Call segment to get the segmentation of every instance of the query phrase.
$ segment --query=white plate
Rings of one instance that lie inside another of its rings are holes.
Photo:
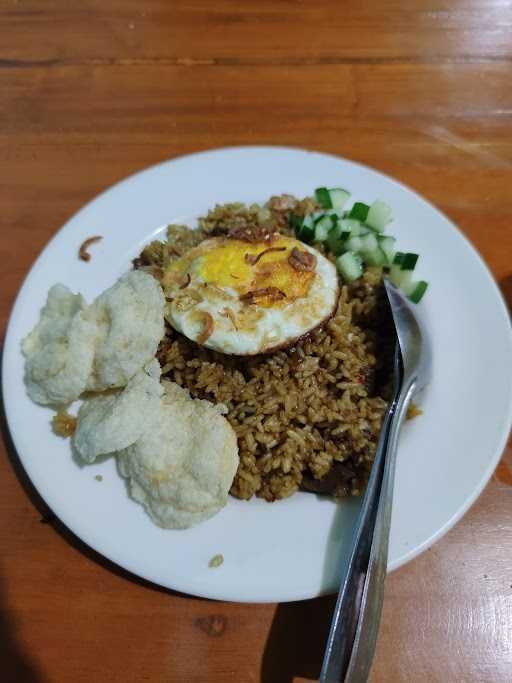
[[[187,531],[164,531],[152,524],[140,506],[129,499],[112,460],[81,468],[71,459],[69,443],[53,435],[49,423],[52,412],[32,404],[25,394],[20,340],[34,326],[49,287],[58,280],[91,299],[129,268],[131,258],[169,222],[193,222],[216,203],[265,201],[270,195],[286,192],[304,197],[319,185],[342,186],[353,192],[353,199],[371,201],[380,197],[392,206],[396,217],[390,231],[398,237],[400,248],[421,253],[420,275],[431,282],[426,298],[418,308],[433,333],[434,378],[422,401],[424,415],[405,426],[400,444],[389,558],[389,569],[400,567],[441,537],[464,513],[480,493],[495,468],[509,432],[512,410],[512,345],[509,319],[499,291],[478,254],[446,217],[412,191],[392,179],[353,162],[318,153],[284,148],[251,147],[216,150],[169,161],[126,179],[88,204],[55,235],[31,270],[17,298],[6,337],[3,364],[3,388],[8,421],[19,456],[34,485],[57,516],[88,545],[131,572],[163,586],[200,596],[241,601],[281,601],[303,599],[336,590],[340,564],[346,553],[359,501],[342,502],[338,510],[332,501],[301,492],[287,500],[271,504],[258,500],[244,502],[234,499],[214,519]],[[77,259],[77,248],[88,236],[102,234],[104,241],[91,247],[92,259],[88,264]],[[225,557],[222,567],[209,569],[208,560],[220,552]]]

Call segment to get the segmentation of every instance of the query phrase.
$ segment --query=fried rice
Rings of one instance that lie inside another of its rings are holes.
[[[255,495],[269,501],[288,497],[301,488],[338,497],[360,494],[364,489],[372,465],[381,424],[387,405],[391,351],[392,325],[382,285],[382,270],[370,267],[359,280],[342,286],[337,310],[329,321],[295,346],[266,355],[239,357],[222,354],[200,346],[168,326],[158,351],[163,376],[188,389],[192,396],[226,405],[227,418],[237,434],[240,462],[230,494],[247,500]],[[290,211],[303,215],[318,208],[310,197],[300,201],[288,195],[270,198],[265,206],[236,204],[217,206],[199,221],[198,230],[179,225],[169,225],[166,242],[155,241],[146,246],[134,263],[134,267],[147,270],[160,279],[167,265],[208,237],[247,228],[293,234],[287,224]]]

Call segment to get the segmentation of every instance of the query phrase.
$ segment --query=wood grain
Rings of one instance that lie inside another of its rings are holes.
[[[509,3],[504,0],[439,0],[435,3],[421,0],[412,3],[407,0],[376,0],[372,2],[325,0],[318,2],[311,0],[247,0],[243,2],[198,0],[171,2],[164,0],[141,3],[137,0],[112,0],[108,3],[96,0],[67,3],[62,0],[46,0],[42,9],[40,0],[11,0],[5,4],[2,54],[5,61],[60,63],[86,60],[110,63],[163,60],[167,61],[247,64],[280,62],[296,64],[342,61],[458,61],[510,59],[510,33],[512,22]],[[26,40],[18,40],[22,32]]]
[[[200,149],[237,144],[280,144],[316,148],[367,163],[404,181],[445,211],[476,244],[512,305],[512,91],[510,84],[512,9],[507,0],[375,0],[371,2],[312,0],[181,1],[89,0],[4,0],[0,5],[0,261],[1,265],[0,324],[3,332],[14,297],[32,261],[56,229],[85,202],[107,186],[152,163]],[[85,547],[54,519],[26,480],[3,427],[4,456],[0,461],[0,660],[3,681],[85,682],[105,680],[191,682],[259,681],[271,683],[317,679],[333,601],[332,597],[293,604],[255,606],[208,602],[160,590],[124,573]],[[510,445],[491,483],[465,519],[429,551],[389,577],[381,632],[371,683],[506,682],[512,680],[512,576],[510,568],[512,489],[512,449]]]

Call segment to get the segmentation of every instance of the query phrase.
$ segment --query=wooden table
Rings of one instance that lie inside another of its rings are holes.
[[[109,185],[146,166],[174,156],[206,148],[251,143],[295,145],[331,152],[366,163],[402,180],[427,197],[457,223],[482,253],[507,297],[512,301],[512,12],[509,0],[388,0],[359,1],[269,0],[151,0],[3,0],[0,5],[0,188],[1,326],[5,327],[13,299],[32,261],[56,229],[80,206]],[[317,679],[333,598],[278,605],[223,604],[186,597],[134,580],[78,542],[53,518],[23,475],[6,431],[0,467],[0,679],[11,682],[165,681],[170,682],[286,682]],[[512,451],[510,447],[487,489],[461,523],[429,551],[389,577],[381,632],[371,682],[511,682],[512,678]]]

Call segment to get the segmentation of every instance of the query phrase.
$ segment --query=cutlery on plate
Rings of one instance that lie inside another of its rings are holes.
[[[394,322],[397,336],[394,360],[392,398],[384,418],[372,470],[353,537],[353,547],[343,576],[327,642],[319,683],[364,683],[368,678],[378,633],[382,608],[387,562],[398,435],[412,397],[429,383],[431,374],[431,352],[428,337],[415,312],[415,308],[387,278],[384,283]]]

